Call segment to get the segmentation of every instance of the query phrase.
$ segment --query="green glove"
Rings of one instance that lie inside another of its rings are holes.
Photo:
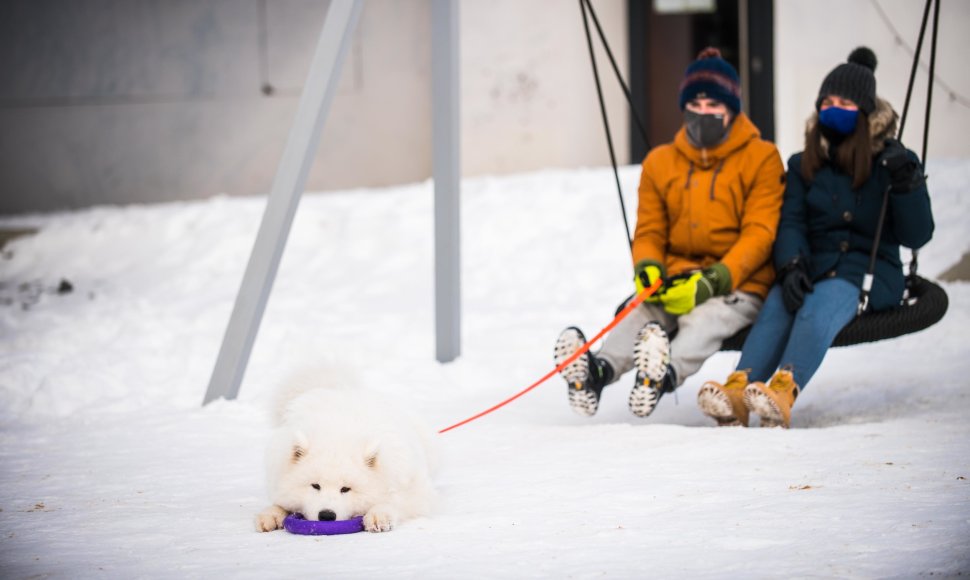
[[[666,276],[665,270],[663,265],[657,261],[645,259],[638,262],[635,267],[635,275],[634,280],[637,294],[639,294],[648,287],[652,286],[655,281],[659,280],[663,281]],[[645,302],[659,303],[662,287],[645,299]]]
[[[678,277],[672,280],[660,298],[664,308],[669,313],[675,315],[683,315],[688,313],[705,301],[713,296],[727,295],[731,289],[731,279],[729,269],[722,263],[718,262],[707,268]]]

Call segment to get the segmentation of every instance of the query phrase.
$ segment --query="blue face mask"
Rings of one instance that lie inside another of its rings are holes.
[[[851,134],[855,129],[858,117],[858,110],[851,110],[832,106],[819,112],[818,117],[821,124],[845,135]]]

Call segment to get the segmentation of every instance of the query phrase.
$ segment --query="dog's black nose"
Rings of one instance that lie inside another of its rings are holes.
[[[328,510],[323,510],[319,512],[318,517],[320,521],[332,521],[336,520],[336,515],[334,511]]]

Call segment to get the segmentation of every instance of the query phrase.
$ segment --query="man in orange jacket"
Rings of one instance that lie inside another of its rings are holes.
[[[636,379],[629,397],[629,407],[636,416],[648,417],[664,392],[673,391],[719,349],[724,339],[753,322],[775,277],[770,258],[780,212],[786,174],[776,146],[761,139],[759,131],[741,110],[740,83],[736,70],[713,48],[708,48],[687,68],[678,99],[685,119],[673,142],[652,149],[643,162],[636,229],[633,241],[634,280],[638,291],[662,279],[662,288],[616,326],[596,355],[588,352],[560,371],[567,383],[570,406],[578,413],[589,417],[597,411],[602,389],[635,367]],[[583,346],[587,340],[577,327],[569,327],[561,333],[554,349],[557,366]]]

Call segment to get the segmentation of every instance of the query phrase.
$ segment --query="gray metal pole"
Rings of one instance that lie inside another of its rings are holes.
[[[300,198],[314,157],[325,120],[340,77],[340,70],[362,7],[362,0],[333,0],[330,4],[297,111],[272,187],[260,226],[204,400],[203,405],[221,397],[233,399],[237,396]]]
[[[459,61],[458,0],[432,0],[432,47],[433,161],[435,241],[435,307],[436,359],[440,362],[450,362],[460,355],[461,302],[460,297],[460,224],[459,220],[460,178]]]

